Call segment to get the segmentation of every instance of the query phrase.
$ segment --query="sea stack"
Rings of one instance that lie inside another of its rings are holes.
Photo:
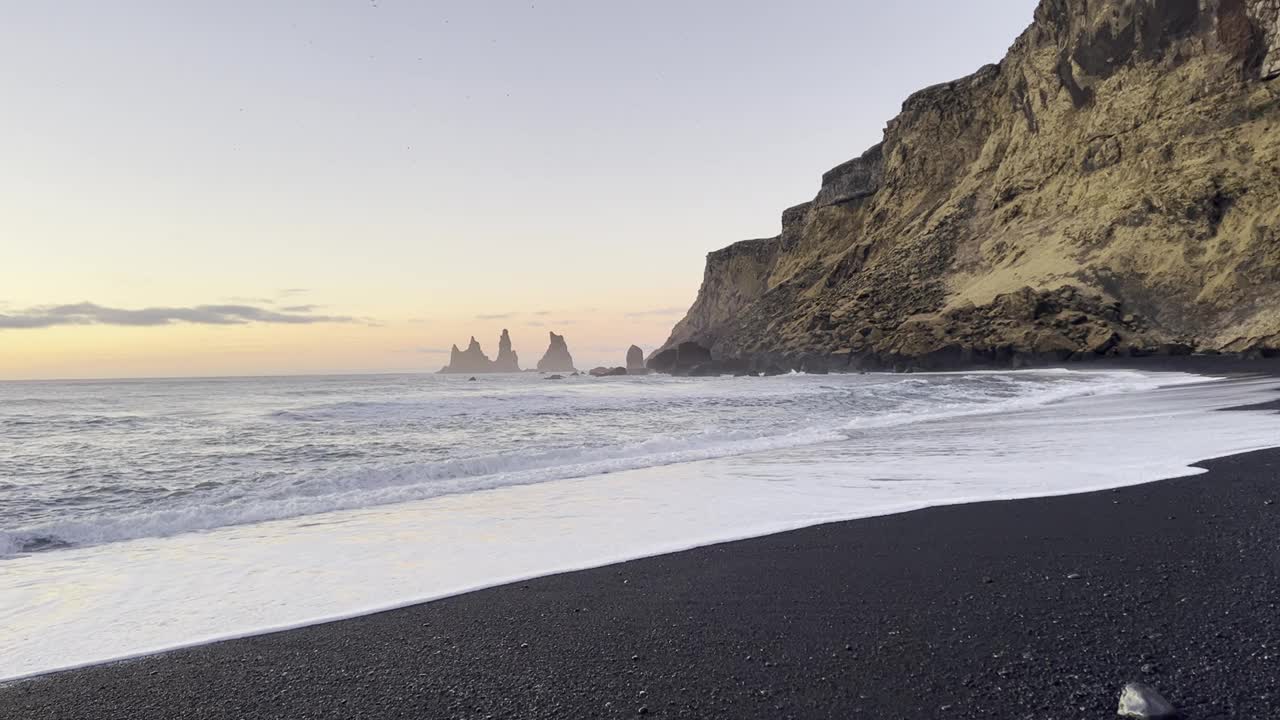
[[[512,343],[507,329],[503,329],[499,341],[499,348],[497,357],[493,362],[493,372],[520,372],[520,369],[517,355],[512,349]]]
[[[564,336],[550,332],[550,341],[548,349],[542,358],[537,364],[537,370],[545,372],[571,372],[575,370],[572,357],[568,349]]]
[[[483,352],[478,342],[473,335],[466,350],[461,352],[456,344],[452,346],[450,364],[441,369],[440,373],[479,373],[492,372],[493,363]]]
[[[626,354],[626,369],[630,372],[646,370],[644,362],[644,352],[639,346],[631,345]]]

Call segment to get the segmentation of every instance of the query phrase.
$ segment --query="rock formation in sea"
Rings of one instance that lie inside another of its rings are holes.
[[[709,254],[698,298],[648,365],[674,364],[670,351],[692,341],[722,362],[800,369],[1009,365],[1113,356],[1207,352],[1273,354],[1280,346],[1280,3],[1276,0],[1041,0],[1032,23],[998,64],[910,95],[875,147],[825,173],[815,199],[782,212],[780,235],[735,244]]]
[[[624,376],[629,374],[627,368],[623,367],[608,367],[600,366],[590,370],[589,374],[594,377]]]
[[[497,357],[493,362],[493,372],[520,372],[517,353],[512,350],[512,343],[507,329],[503,329],[499,341],[499,349]]]
[[[485,355],[476,339],[472,336],[466,351],[460,351],[456,344],[452,346],[450,361],[448,365],[441,369],[440,373],[483,373],[492,371],[492,361]]]
[[[550,331],[550,342],[547,350],[537,364],[537,370],[547,372],[571,372],[575,370],[572,357],[569,351],[564,337]]]
[[[499,352],[496,360],[491,360],[485,355],[476,339],[472,337],[466,351],[461,351],[456,345],[452,346],[450,363],[440,370],[441,373],[468,373],[519,372],[518,357],[512,349],[508,331],[504,328],[499,341]]]
[[[631,373],[641,372],[642,373],[646,371],[645,360],[643,351],[639,346],[631,345],[626,354],[626,370]]]
[[[659,351],[650,356],[648,363],[648,367],[658,372],[681,374],[690,374],[694,369],[711,361],[712,356],[709,350],[693,341],[686,341]]]

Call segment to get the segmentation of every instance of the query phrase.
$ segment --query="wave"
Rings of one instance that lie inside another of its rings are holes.
[[[1038,407],[1075,397],[1146,390],[1168,382],[1138,373],[1113,372],[1089,376],[1080,372],[1066,382],[1015,382],[1006,375],[964,376],[958,379],[977,379],[972,388],[903,393],[903,389],[929,384],[920,377],[861,388],[864,393],[880,394],[879,405],[891,411],[814,426],[752,430],[714,429],[682,436],[659,435],[630,443],[505,452],[427,462],[412,462],[257,479],[251,483],[212,483],[172,498],[173,502],[160,508],[155,505],[86,517],[41,522],[0,531],[0,556],[155,537],[428,499],[441,496],[559,480],[842,441],[858,431]]]

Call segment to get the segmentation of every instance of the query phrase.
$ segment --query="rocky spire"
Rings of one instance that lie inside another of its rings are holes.
[[[474,337],[471,337],[468,347],[465,351],[460,351],[456,345],[452,346],[449,366],[442,368],[441,373],[481,373],[493,371],[493,363],[483,352],[479,344]]]
[[[631,345],[626,354],[626,367],[628,371],[645,370],[644,357],[643,349],[635,345]]]
[[[520,370],[517,354],[512,349],[512,343],[507,329],[503,329],[499,341],[499,347],[498,354],[493,363],[493,372],[519,372]]]
[[[550,341],[548,349],[537,365],[538,371],[553,372],[571,372],[575,370],[572,357],[569,351],[564,337],[550,331]]]

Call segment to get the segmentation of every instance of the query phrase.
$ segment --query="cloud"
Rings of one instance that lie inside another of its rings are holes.
[[[663,316],[680,315],[687,312],[687,308],[683,307],[668,307],[666,308],[659,308],[625,313],[625,317],[631,318],[647,316]]]
[[[516,312],[505,312],[507,313],[484,314],[479,314],[475,316],[477,319],[484,320],[492,320],[509,319],[519,314]]]
[[[311,291],[306,288],[286,288],[278,291],[277,294],[280,297],[289,297],[307,293]]]
[[[543,310],[539,311],[532,312],[532,315],[539,316],[547,316],[553,313],[550,311]]]
[[[429,347],[418,346],[405,350],[408,352],[432,355],[446,355],[451,353],[451,349],[445,349]]]
[[[267,309],[251,305],[237,304],[202,305],[189,307],[152,307],[134,310],[107,307],[88,302],[73,304],[31,307],[0,315],[0,329],[30,329],[74,325],[108,325],[142,327],[167,325],[178,323],[217,325],[240,325],[252,323],[298,324],[362,322],[358,319],[347,316],[317,315],[305,310],[289,312]]]
[[[310,313],[323,306],[311,304],[304,305],[287,306],[279,308],[282,312],[293,313]]]

